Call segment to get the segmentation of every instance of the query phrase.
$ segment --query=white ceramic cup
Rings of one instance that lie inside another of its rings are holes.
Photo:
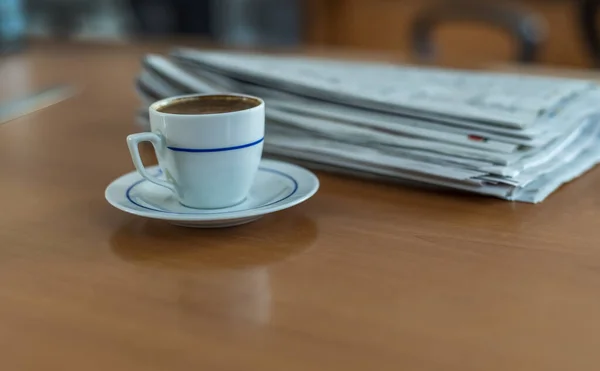
[[[148,181],[167,188],[175,194],[181,204],[188,207],[206,209],[223,208],[239,204],[245,200],[253,183],[262,155],[265,123],[264,102],[259,98],[238,94],[196,94],[169,98],[153,103],[149,108],[151,132],[132,134],[127,137],[128,146],[136,169]],[[167,113],[168,107],[186,100],[199,100],[198,104],[210,105],[210,99],[216,99],[218,102],[222,98],[235,104],[236,100],[243,100],[252,107],[220,113]],[[148,173],[143,165],[138,148],[139,143],[146,141],[151,142],[156,152],[160,168],[165,173],[165,181]]]

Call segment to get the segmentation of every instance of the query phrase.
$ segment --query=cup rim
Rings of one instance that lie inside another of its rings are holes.
[[[154,102],[149,107],[149,111],[154,114],[162,116],[185,117],[194,117],[192,116],[204,117],[219,116],[237,114],[241,114],[255,110],[264,107],[265,103],[263,99],[253,95],[238,93],[193,93],[191,94],[187,94],[168,97]],[[250,108],[236,111],[215,113],[186,114],[176,113],[170,113],[158,111],[157,108],[161,106],[166,105],[176,100],[180,99],[198,97],[202,97],[204,96],[227,96],[248,98],[256,100],[260,102],[260,104]]]

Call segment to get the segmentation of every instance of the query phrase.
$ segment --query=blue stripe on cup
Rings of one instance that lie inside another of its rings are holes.
[[[264,137],[256,141],[246,144],[236,146],[228,147],[216,148],[198,149],[188,148],[174,147],[168,146],[167,148],[173,151],[180,152],[202,153],[211,152],[220,152],[236,150],[251,147],[259,144],[264,141]]]

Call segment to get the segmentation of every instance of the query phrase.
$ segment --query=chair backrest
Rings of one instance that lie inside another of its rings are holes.
[[[519,8],[505,4],[495,4],[490,2],[456,1],[439,3],[425,9],[418,14],[412,25],[411,34],[411,40],[413,51],[419,60],[430,62],[435,59],[436,54],[432,35],[436,27],[442,23],[451,22],[483,22],[487,25],[501,28],[515,38],[518,44],[518,48],[515,54],[515,59],[522,63],[530,63],[536,60],[539,47],[545,37],[545,30],[543,22],[534,14]]]

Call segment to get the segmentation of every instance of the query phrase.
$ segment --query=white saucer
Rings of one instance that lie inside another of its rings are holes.
[[[263,159],[249,195],[245,201],[240,204],[228,208],[207,210],[189,208],[181,205],[169,190],[145,180],[135,171],[122,176],[112,182],[105,191],[105,198],[113,206],[128,213],[148,218],[165,220],[178,225],[203,228],[228,227],[248,223],[257,219],[264,215],[288,208],[298,204],[308,199],[315,194],[319,187],[318,178],[311,172],[299,166],[275,160]],[[162,175],[159,166],[147,167],[150,174]]]

